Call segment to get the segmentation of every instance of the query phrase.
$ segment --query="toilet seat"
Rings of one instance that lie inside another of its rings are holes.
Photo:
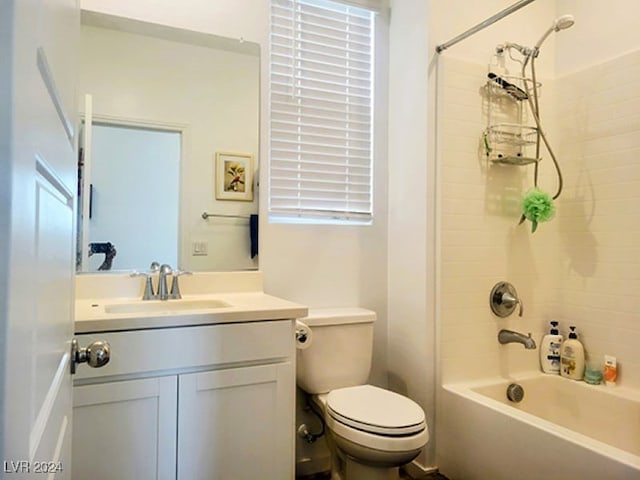
[[[327,414],[339,423],[366,433],[392,437],[404,437],[418,434],[426,429],[426,423],[424,413],[420,406],[408,398],[390,391],[370,385],[361,385],[332,390],[327,396],[326,405]]]

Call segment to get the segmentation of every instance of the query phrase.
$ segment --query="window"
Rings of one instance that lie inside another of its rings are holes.
[[[271,0],[270,75],[270,167],[269,210],[270,218],[289,219],[294,221],[368,223],[372,219],[373,105],[374,11],[325,0]]]

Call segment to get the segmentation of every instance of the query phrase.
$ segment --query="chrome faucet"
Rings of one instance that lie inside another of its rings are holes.
[[[151,264],[149,272],[132,272],[131,277],[145,276],[145,288],[142,299],[147,300],[160,299],[158,300],[178,299],[182,299],[178,282],[178,277],[182,275],[191,275],[192,272],[177,270],[173,270],[170,265],[166,264],[161,265],[155,261]],[[157,272],[158,274],[158,279],[157,292],[154,293],[152,275]],[[167,275],[173,275],[171,287],[171,291],[169,292],[167,281]]]
[[[170,265],[164,264],[160,267],[159,272],[158,285],[157,298],[161,300],[168,300],[169,296],[167,284],[167,278],[166,280],[167,275],[171,275],[173,271]]]
[[[524,334],[510,330],[505,329],[501,329],[498,334],[498,340],[500,344],[516,343],[520,343],[524,345],[525,349],[536,349],[536,343],[529,332],[527,337]]]

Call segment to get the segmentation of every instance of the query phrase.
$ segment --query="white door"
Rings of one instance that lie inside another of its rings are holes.
[[[1,439],[2,476],[9,479],[28,478],[70,479],[71,397],[71,381],[69,372],[70,342],[73,331],[74,245],[74,213],[76,193],[75,104],[76,47],[79,36],[79,8],[76,0],[5,0],[0,3],[0,364]]]

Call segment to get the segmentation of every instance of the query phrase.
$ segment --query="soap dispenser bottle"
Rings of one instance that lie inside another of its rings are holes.
[[[544,336],[541,343],[540,352],[540,362],[543,373],[559,375],[560,373],[560,365],[561,359],[560,352],[563,341],[563,336],[559,334],[558,325],[558,321],[550,321],[551,326],[550,333]]]
[[[561,345],[561,375],[568,378],[576,380],[582,380],[584,375],[585,365],[584,348],[580,341],[577,339],[576,326],[570,326],[570,331],[568,339]]]

